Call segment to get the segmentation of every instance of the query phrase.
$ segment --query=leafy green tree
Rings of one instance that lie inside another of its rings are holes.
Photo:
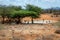
[[[33,18],[34,18],[38,17],[37,13],[32,11],[22,10],[18,11],[16,11],[12,14],[12,18],[17,18],[18,20],[16,22],[17,24],[22,23],[21,20],[22,18],[27,17],[31,17],[32,19],[32,24],[33,22]]]
[[[33,18],[36,18],[40,16],[36,13],[38,12],[31,11],[23,10],[19,12],[22,13],[22,18],[27,17],[31,17],[32,19],[31,20],[33,25]]]
[[[11,23],[11,19],[12,15],[10,14],[12,14],[14,10],[12,8],[8,7],[6,9],[6,15],[5,15],[8,19],[8,23],[10,24]]]
[[[32,21],[33,24],[33,18],[36,18],[41,14],[42,10],[40,7],[28,4],[27,3],[26,10],[31,11],[32,11],[30,17],[31,15]]]
[[[14,11],[14,13],[12,13],[12,18],[16,18],[16,22],[17,24],[21,23],[21,18],[25,17],[24,16],[23,12],[24,14],[23,10],[22,12],[20,11]]]
[[[36,12],[30,11],[29,17],[30,15],[32,23],[33,25],[33,20],[34,18],[38,18],[39,16]]]
[[[26,6],[26,10],[37,12],[37,14],[41,13],[42,9],[40,7],[28,4]]]
[[[0,6],[0,17],[1,15],[3,19],[2,22],[4,25],[4,21],[6,14],[6,6]]]
[[[21,6],[8,6],[9,8],[15,10],[15,11],[19,11],[23,9],[22,8]]]
[[[21,6],[0,6],[0,17],[1,15],[3,19],[2,22],[4,25],[4,21],[5,17],[7,17],[9,22],[9,20],[11,20],[12,15],[13,11],[18,11],[22,10]]]

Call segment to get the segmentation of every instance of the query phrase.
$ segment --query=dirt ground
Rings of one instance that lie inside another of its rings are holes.
[[[5,23],[4,27],[5,25],[5,29],[4,30],[0,30],[0,40],[60,40],[60,34],[56,34],[55,31],[56,30],[58,29],[53,25],[49,24],[40,25],[42,24],[22,24],[14,25],[16,24],[12,25],[6,25]]]
[[[60,40],[60,34],[56,34],[55,31],[58,29],[60,29],[60,28],[56,28],[57,27],[51,24],[17,24],[19,25],[13,24],[9,25],[7,24],[3,24],[4,28],[3,30],[0,30],[0,40]],[[48,20],[52,20],[56,21],[60,20],[60,17],[51,17],[51,14],[47,15],[48,14],[45,14],[41,15],[41,18],[33,19],[36,20],[43,20],[41,19]],[[27,20],[32,20],[28,18],[27,18]],[[26,20],[26,18],[23,19]],[[0,24],[0,26],[1,26],[1,25]]]

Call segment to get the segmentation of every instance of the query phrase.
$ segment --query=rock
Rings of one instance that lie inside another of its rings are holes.
[[[56,34],[60,34],[60,30],[56,30],[55,32]]]

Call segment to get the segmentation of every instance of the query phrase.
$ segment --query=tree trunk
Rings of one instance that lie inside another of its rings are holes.
[[[18,19],[18,20],[20,24],[22,23],[21,20],[21,18]]]
[[[17,24],[21,23],[21,18],[17,18],[16,23]]]
[[[3,18],[2,23],[3,25],[4,23],[4,17],[1,18]]]
[[[31,20],[33,25],[34,22],[33,21],[33,16]]]
[[[8,17],[8,23],[11,24],[11,18]]]

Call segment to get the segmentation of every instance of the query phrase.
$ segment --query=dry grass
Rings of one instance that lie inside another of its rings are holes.
[[[3,25],[6,27],[5,30],[0,30],[0,39],[3,40],[59,40],[60,36],[59,35],[54,33],[56,29],[55,27],[50,24],[46,25],[34,24],[24,24],[14,25],[16,24],[12,25],[5,25],[7,24]]]

